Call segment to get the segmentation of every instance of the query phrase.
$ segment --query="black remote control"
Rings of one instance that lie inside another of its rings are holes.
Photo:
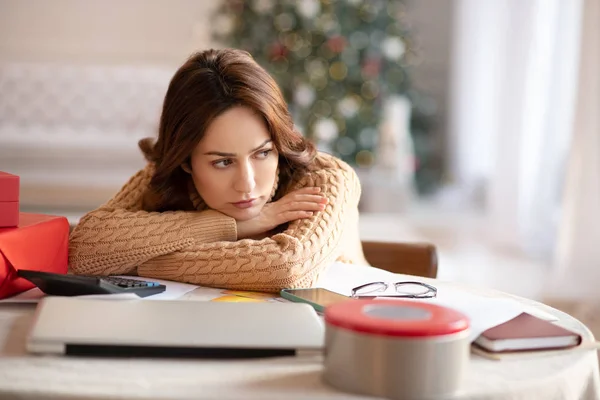
[[[46,294],[58,296],[72,296],[98,294],[134,293],[141,297],[145,297],[166,291],[166,286],[155,282],[124,278],[115,276],[94,276],[48,273],[48,272],[25,270],[18,270],[17,275],[30,281]]]

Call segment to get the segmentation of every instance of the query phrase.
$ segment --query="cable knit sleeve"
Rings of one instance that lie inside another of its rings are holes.
[[[337,258],[340,252],[339,246],[347,215],[357,207],[361,189],[357,175],[351,167],[339,160],[327,156],[322,169],[309,172],[292,190],[308,186],[318,186],[329,201],[324,211],[316,213],[313,217],[292,222],[287,229],[283,232],[261,240],[246,239],[228,243],[194,243],[185,248],[152,259],[139,266],[138,275],[150,278],[173,280],[207,286],[236,289],[276,292],[283,288],[312,287],[322,269]]]
[[[235,220],[216,211],[210,210],[198,212],[147,212],[142,210],[142,201],[143,191],[147,188],[152,175],[152,168],[149,164],[145,169],[139,172],[130,179],[115,197],[98,209],[85,215],[70,235],[69,254],[69,265],[72,272],[79,274],[102,275],[135,273],[137,266],[153,258],[180,250],[213,242],[234,241],[238,238]]]

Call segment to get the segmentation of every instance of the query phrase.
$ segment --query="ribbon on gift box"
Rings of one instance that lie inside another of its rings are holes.
[[[20,213],[18,226],[10,228],[0,228],[0,298],[5,298],[33,288],[33,284],[29,281],[16,276],[16,271],[20,269],[27,270],[33,270],[56,273],[66,273],[68,269],[68,253],[69,223],[65,217],[26,213]]]

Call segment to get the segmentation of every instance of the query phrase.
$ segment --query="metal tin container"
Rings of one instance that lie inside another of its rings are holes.
[[[329,306],[325,312],[326,333],[325,344],[324,377],[325,382],[343,391],[405,400],[420,399],[448,399],[459,390],[469,358],[469,322],[467,317],[458,311],[429,303],[406,300],[351,300]]]

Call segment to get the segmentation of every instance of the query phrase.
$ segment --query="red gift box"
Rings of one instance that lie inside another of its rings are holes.
[[[10,174],[0,171],[0,227],[14,227],[18,225],[19,217],[19,177],[15,175]]]
[[[16,276],[16,270],[33,270],[56,273],[67,273],[68,265],[68,253],[69,223],[65,217],[25,213],[20,213],[18,226],[10,228],[0,228],[0,298],[8,297],[35,287],[30,281]]]

